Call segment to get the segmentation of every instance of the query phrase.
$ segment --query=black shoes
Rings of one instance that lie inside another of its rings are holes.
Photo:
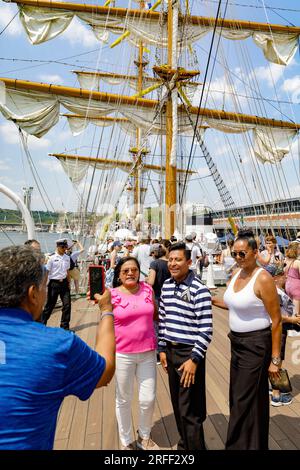
[[[75,330],[74,329],[70,329],[69,326],[61,326],[59,327],[67,331],[71,331],[70,332],[75,334]]]

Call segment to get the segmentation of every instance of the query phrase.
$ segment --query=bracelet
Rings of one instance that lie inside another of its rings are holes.
[[[101,313],[101,320],[106,316],[110,316],[114,317],[114,316],[113,312],[105,312]]]

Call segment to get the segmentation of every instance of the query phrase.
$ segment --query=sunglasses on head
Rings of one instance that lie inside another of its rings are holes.
[[[231,254],[232,257],[235,258],[238,256],[243,259],[246,257],[247,252],[245,251],[232,251]]]

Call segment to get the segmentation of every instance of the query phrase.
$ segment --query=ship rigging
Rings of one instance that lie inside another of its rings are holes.
[[[42,137],[58,122],[62,107],[71,113],[61,115],[67,118],[74,133],[82,132],[89,123],[104,125],[119,125],[133,136],[134,141],[130,148],[131,161],[97,156],[97,162],[90,157],[54,153],[62,161],[76,161],[76,172],[84,174],[83,163],[96,165],[103,170],[114,166],[125,168],[133,181],[134,216],[142,212],[142,173],[146,171],[157,171],[164,176],[164,237],[170,237],[178,226],[185,198],[187,183],[194,170],[191,165],[192,149],[198,143],[225,209],[231,209],[234,216],[236,204],[205,141],[206,129],[215,129],[230,133],[251,133],[251,147],[255,156],[262,161],[277,165],[289,151],[292,140],[300,130],[300,125],[292,120],[266,118],[255,114],[212,109],[203,105],[209,66],[200,75],[203,81],[199,81],[200,70],[183,65],[185,55],[193,58],[193,44],[208,33],[212,35],[211,48],[218,35],[230,40],[244,40],[251,37],[256,45],[261,48],[266,59],[276,64],[285,65],[291,61],[297,49],[300,27],[278,25],[221,18],[219,9],[214,17],[195,16],[190,13],[188,1],[158,1],[149,9],[145,10],[140,2],[140,9],[113,7],[109,1],[103,6],[67,3],[42,0],[14,0],[19,9],[20,19],[31,42],[36,45],[55,38],[66,29],[75,16],[90,26],[100,41],[109,41],[109,33],[119,37],[110,44],[114,48],[124,41],[130,41],[137,51],[135,62],[137,75],[90,71],[75,71],[82,88],[69,87],[4,77],[0,79],[5,88],[1,106],[3,115],[29,134]],[[99,91],[96,84],[104,80],[116,80],[126,79],[136,91],[131,95]],[[165,160],[159,166],[147,161],[149,137],[165,135],[165,141],[160,150]],[[187,164],[178,167],[178,135],[186,135],[192,139],[190,152]],[[153,76],[145,76],[147,48],[164,49],[159,58],[159,64],[153,65]],[[199,90],[199,104],[195,106],[189,92]],[[181,193],[176,189],[180,177]],[[155,99],[152,95],[155,91],[159,96]]]

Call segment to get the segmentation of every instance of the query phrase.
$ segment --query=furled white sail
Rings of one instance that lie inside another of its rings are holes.
[[[111,85],[119,85],[123,83],[124,79],[111,76],[109,77],[102,76],[101,78],[91,73],[88,74],[84,72],[76,71],[76,74],[81,88],[90,90],[101,91],[101,87],[100,85],[101,81]],[[136,89],[136,81],[130,80],[129,84],[132,88]]]
[[[88,164],[75,160],[66,159],[60,158],[60,162],[65,172],[68,176],[70,180],[74,185],[78,185],[85,177],[87,173],[89,166]]]
[[[29,134],[33,135],[37,137],[41,137],[47,133],[52,127],[56,125],[59,119],[59,101],[54,97],[36,92],[16,90],[10,90],[6,89],[6,93],[2,92],[0,98],[0,109],[5,118],[13,121],[25,131]]]
[[[125,76],[115,76],[110,73],[104,73],[80,71],[73,71],[77,76],[80,87],[84,89],[98,91],[102,91],[102,87],[101,82],[114,86],[123,85],[127,83],[130,88],[136,91],[137,85],[137,77]],[[203,84],[195,82],[183,82],[182,85],[184,92],[191,102],[197,90]],[[163,87],[165,92],[165,86],[161,80],[145,75],[143,77],[144,87],[150,87],[159,84]]]
[[[253,147],[255,156],[263,163],[269,162],[270,163],[275,163],[280,162],[285,155],[289,153],[293,139],[296,135],[298,131],[291,129],[275,128],[271,128],[267,126],[262,126],[244,123],[238,123],[230,121],[223,121],[206,118],[206,124],[210,127],[225,133],[240,133],[252,131],[253,137]]]
[[[167,22],[161,23],[151,16],[140,17],[119,15],[115,12],[113,17],[106,12],[94,14],[90,13],[60,9],[19,5],[20,13],[20,18],[30,41],[35,45],[53,39],[64,31],[76,15],[83,23],[90,26],[99,40],[107,42],[109,33],[119,34],[125,31],[130,31],[129,39],[137,43],[141,42],[159,47],[167,47],[168,43]],[[217,28],[216,32],[228,39],[240,40],[252,37],[254,41],[262,50],[267,60],[278,64],[285,65],[290,62],[298,47],[299,34],[288,33],[260,32],[245,29],[241,30],[223,25],[222,28]],[[185,47],[204,36],[213,30],[213,24],[209,26],[187,22],[178,26],[178,39],[177,43],[180,48]]]
[[[82,133],[90,123],[91,124],[101,127],[111,126],[114,124],[122,128],[125,133],[135,137],[137,128],[143,129],[145,131],[150,135],[165,135],[166,131],[165,119],[161,122],[156,123],[151,122],[151,116],[150,120],[146,120],[144,114],[142,120],[139,118],[140,114],[134,115],[130,114],[127,123],[118,121],[114,122],[107,122],[95,119],[91,119],[88,117],[71,116],[66,115],[70,129],[73,135],[76,136]],[[193,135],[194,131],[191,125],[187,120],[185,116],[181,114],[178,121],[178,134],[188,136]],[[198,131],[203,135],[205,129],[203,128]]]
[[[134,125],[145,130],[148,134],[155,133],[165,133],[165,116],[162,125],[160,120],[155,121],[156,112],[154,108],[145,108],[110,102],[98,101],[94,99],[87,100],[83,98],[71,97],[44,93],[28,90],[17,90],[6,87],[6,93],[2,92],[0,96],[0,109],[6,118],[13,121],[28,133],[40,137],[50,130],[57,123],[61,104],[71,112],[80,114],[84,117],[93,117],[101,115],[108,115],[116,112],[127,118]],[[222,121],[205,117],[202,123],[210,127],[230,133],[240,133],[252,130],[254,134],[255,154],[261,161],[267,161],[271,163],[281,160],[288,151],[288,144],[297,133],[296,129],[288,129],[282,128],[274,129],[269,126],[260,126],[252,124],[234,122],[223,119]],[[191,132],[190,124],[183,110],[179,108],[178,112],[179,120],[178,132],[184,132],[187,128]],[[189,117],[196,122],[196,116]],[[81,122],[81,126],[87,125]]]
[[[266,162],[275,163],[281,161],[290,150],[292,141],[296,133],[295,131],[286,129],[285,130],[279,129],[268,129],[257,126],[254,132],[254,152],[257,158],[264,163]]]

